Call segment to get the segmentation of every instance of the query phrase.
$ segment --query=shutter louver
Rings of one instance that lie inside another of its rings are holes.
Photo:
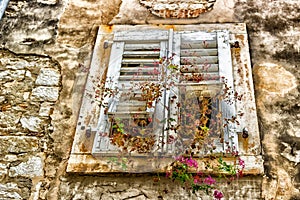
[[[218,68],[218,53],[217,44],[216,33],[196,32],[191,33],[181,33],[180,56],[180,61],[181,81],[189,84],[193,83],[210,84],[218,83],[219,79]]]
[[[154,94],[149,94],[149,84],[156,83],[160,80],[160,70],[159,59],[164,56],[167,46],[166,38],[168,38],[167,31],[149,31],[145,32],[139,31],[128,31],[115,33],[113,45],[110,58],[110,63],[108,69],[108,82],[113,78],[114,86],[118,88],[118,94],[109,100],[107,113],[102,112],[99,123],[99,128],[105,124],[105,130],[102,129],[106,136],[104,137],[100,135],[97,139],[98,143],[94,143],[94,154],[109,155],[109,153],[117,153],[118,147],[112,144],[111,137],[121,129],[122,132],[134,137],[141,138],[149,138],[155,135],[155,139],[152,141],[157,141],[155,145],[162,145],[157,143],[159,135],[162,131],[162,126],[155,121],[163,120],[161,114],[160,107],[162,107],[160,102],[154,100],[148,97]],[[122,43],[122,52],[114,46],[120,46]],[[150,151],[145,150],[138,153],[146,153]],[[117,127],[121,125],[122,123],[122,127]]]
[[[196,150],[198,155],[206,155],[210,153],[220,153],[224,152],[225,144],[233,145],[238,144],[230,139],[237,135],[233,132],[229,133],[229,127],[223,128],[224,118],[235,113],[234,104],[229,106],[224,102],[219,100],[215,95],[220,94],[222,87],[221,76],[232,78],[232,73],[231,58],[229,42],[229,32],[184,32],[175,34],[174,49],[174,53],[179,59],[175,60],[175,64],[180,65],[180,73],[177,90],[174,94],[178,97],[181,108],[171,107],[170,113],[175,112],[180,113],[179,120],[179,128],[178,132],[180,140],[179,145],[173,146],[173,152],[179,152],[183,153],[185,149],[191,147]],[[222,121],[217,117],[219,113],[223,114]],[[209,128],[209,132],[202,131],[204,127]]]

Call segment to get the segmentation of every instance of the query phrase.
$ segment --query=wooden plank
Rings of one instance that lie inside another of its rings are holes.
[[[221,31],[217,33],[218,46],[219,64],[220,77],[225,77],[225,78],[227,82],[227,86],[231,88],[234,92],[234,82],[232,62],[231,55],[231,51],[229,41],[229,32],[227,31]],[[221,103],[223,123],[228,125],[224,128],[225,135],[224,133],[224,150],[228,149],[228,148],[232,151],[238,151],[238,137],[236,131],[236,124],[234,123],[230,123],[226,122],[226,119],[231,119],[236,116],[236,113],[235,102],[233,99],[231,103],[228,103],[225,98]]]
[[[181,56],[181,63],[185,65],[192,64],[218,64],[218,56],[209,56],[193,57],[187,57]]]
[[[175,83],[175,86],[181,86],[194,85],[192,84],[197,85],[213,85],[218,84],[221,82],[218,80],[207,80],[198,82],[194,82],[182,80],[181,81],[180,83]]]
[[[216,49],[183,49],[179,52],[181,52],[181,56],[185,57],[192,56],[190,57],[205,56],[216,56],[218,54],[218,50]]]
[[[118,81],[120,73],[119,72],[121,67],[122,57],[123,52],[125,43],[123,42],[114,42],[112,46],[109,63],[107,73],[107,77],[106,82],[105,84],[107,88],[114,88],[118,86]],[[106,149],[109,147],[106,147],[107,140],[104,141],[100,133],[102,134],[104,133],[108,134],[109,132],[109,121],[108,117],[105,113],[106,108],[102,107],[101,106],[100,113],[97,131],[98,131],[95,138],[92,152],[96,154],[99,150],[99,148],[96,148],[96,144],[100,142],[100,152],[102,147]],[[112,99],[108,97],[104,98],[104,103],[107,103],[112,102]],[[109,109],[113,109],[114,105],[111,105]]]
[[[215,48],[217,47],[217,43],[216,40],[210,41],[206,41],[200,40],[198,41],[186,41],[181,43],[181,49],[206,49]]]
[[[125,51],[123,55],[125,56],[123,57],[138,57],[136,56],[145,57],[156,57],[158,58],[160,54],[160,52],[158,51]]]
[[[138,80],[140,81],[119,81],[118,86],[119,89],[123,90],[127,90],[138,89],[139,87],[140,86],[146,83],[146,81],[142,81]],[[153,83],[161,83],[158,81],[150,81]]]
[[[158,63],[159,61],[159,59],[147,58],[149,59],[145,58],[124,58],[122,61],[123,64],[142,64],[140,63],[145,64],[151,64]]]
[[[202,80],[201,81],[218,80],[220,79],[219,74],[218,72],[206,72],[204,73],[182,73],[181,80],[189,80],[189,78],[192,82],[194,76],[197,77],[201,77]]]
[[[199,64],[201,65],[181,65],[180,67],[180,71],[184,73],[185,72],[218,72],[219,70],[218,64],[201,64],[203,65]]]
[[[187,41],[200,41],[198,40],[205,41],[211,41],[216,40],[216,33],[214,32],[210,32],[198,31],[194,32],[196,31],[188,33],[183,33],[182,36],[182,41],[183,43]]]
[[[161,151],[164,155],[171,154],[175,155],[174,154],[176,150],[176,147],[174,142],[170,142],[169,138],[174,137],[172,138],[177,138],[177,134],[174,130],[166,129],[172,125],[176,125],[178,122],[179,112],[177,107],[177,109],[175,108],[177,104],[175,103],[171,103],[169,99],[175,95],[178,97],[179,93],[178,92],[178,88],[176,87],[171,87],[170,90],[165,90],[163,95],[164,105],[163,111],[162,116],[163,114],[163,119],[165,119],[164,126],[164,130],[161,135],[162,145],[161,144],[162,148]],[[180,48],[181,38],[180,34],[176,34],[172,29],[169,31],[168,56],[170,58],[172,58],[171,62],[175,65],[180,65]],[[172,82],[179,82],[175,75],[175,77],[171,75],[171,71],[167,68],[165,68],[166,76],[168,77],[172,77],[171,79],[167,79],[165,80],[168,85]],[[169,121],[170,118],[174,119],[174,121]]]
[[[126,41],[130,42],[137,41],[141,42],[144,41],[150,42],[151,41],[157,41],[168,40],[168,31],[160,30],[141,30],[137,31],[126,31],[116,32],[114,36],[114,41]]]
[[[146,73],[150,74],[159,73],[158,69],[160,68],[156,67],[149,67],[146,66],[142,67],[122,67],[120,71],[122,74],[122,72],[127,73],[132,73],[130,72],[137,73]]]
[[[142,75],[136,74],[138,75],[121,75],[119,78],[120,81],[147,81],[158,80],[158,76],[156,75]]]
[[[109,150],[110,142],[110,138],[108,137],[100,137],[99,146],[99,150],[101,151],[105,151]]]
[[[135,100],[131,100],[129,101],[125,101],[121,104],[126,107],[127,106],[131,107],[132,106],[142,106],[146,104],[146,101],[139,101]]]
[[[108,114],[110,117],[114,116],[114,118],[127,119],[133,119],[133,117],[138,118],[147,118],[154,113],[150,112],[144,111],[129,111],[131,112],[125,111],[127,112],[123,111],[125,112],[108,112]]]
[[[126,43],[124,48],[126,51],[143,50],[155,50],[160,51],[160,43],[136,43],[138,44],[134,43],[135,44]]]
[[[141,106],[125,106],[122,104],[123,105],[118,105],[116,109],[118,110],[115,112],[121,112],[119,113],[125,112],[129,112],[127,113],[141,111],[146,110],[147,107],[146,104],[145,104]]]

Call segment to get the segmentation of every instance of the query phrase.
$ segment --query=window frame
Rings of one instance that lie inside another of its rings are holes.
[[[156,26],[128,26],[124,25],[114,26],[100,26],[98,34],[98,38],[95,44],[95,50],[92,57],[91,68],[87,80],[85,93],[83,99],[81,110],[79,115],[75,137],[71,154],[68,164],[67,171],[70,172],[96,173],[101,172],[116,172],[121,170],[115,167],[111,167],[105,160],[96,158],[92,155],[92,145],[96,132],[96,126],[99,116],[99,108],[95,107],[95,102],[91,99],[94,86],[96,74],[105,75],[105,65],[108,61],[107,55],[109,55],[110,48],[105,49],[104,46],[112,40],[112,33],[120,31],[137,29],[142,30],[157,28],[164,30],[168,30],[172,28],[177,31],[201,31],[228,30],[230,33],[230,41],[238,40],[244,48],[231,50],[233,69],[235,79],[231,81],[235,85],[235,90],[246,94],[244,98],[248,105],[244,107],[245,101],[236,105],[243,110],[247,111],[247,115],[246,119],[242,120],[241,124],[251,128],[251,138],[242,138],[241,134],[237,135],[238,142],[240,149],[240,154],[245,161],[251,163],[245,171],[245,173],[255,174],[259,174],[263,172],[262,161],[260,154],[259,134],[258,129],[252,79],[249,51],[246,28],[245,24],[214,24],[196,25]],[[164,160],[145,162],[145,160],[136,158],[133,169],[131,172],[135,173],[134,167],[147,166],[144,172],[153,172],[155,165],[155,171],[163,171],[160,167],[172,161],[172,159],[165,158]],[[238,132],[242,132],[241,126],[233,128]],[[245,72],[242,77],[239,75],[241,70]],[[228,157],[223,160],[232,161],[232,158]],[[251,118],[251,122],[246,120]]]

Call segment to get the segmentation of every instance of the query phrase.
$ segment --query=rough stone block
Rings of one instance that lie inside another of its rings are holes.
[[[4,96],[0,96],[0,103],[3,103],[5,101],[5,97]]]
[[[6,81],[18,80],[22,80],[24,79],[25,71],[26,70],[14,70],[10,71],[8,70],[6,71],[1,71],[0,74],[0,78],[1,82]]]
[[[0,163],[0,181],[4,179],[8,172],[7,165],[5,164]]]
[[[16,183],[9,183],[5,184],[0,184],[0,199],[10,199],[19,200],[23,199],[18,192],[20,192],[18,188]]]
[[[40,71],[40,73],[37,78],[35,83],[36,85],[53,86],[58,86],[59,84],[60,79],[60,75],[59,71],[54,69],[48,68],[42,68]]]
[[[31,98],[32,101],[57,101],[59,96],[59,88],[57,87],[50,87],[40,86],[36,88],[35,87],[32,91]]]
[[[39,112],[39,116],[45,117],[49,117],[52,113],[53,109],[53,104],[46,102],[45,102],[41,104]]]
[[[54,5],[58,3],[58,0],[37,0],[38,3],[40,3],[48,5]]]
[[[13,61],[9,59],[6,59],[6,63],[7,63],[6,67],[7,69],[18,70],[23,69],[27,66],[28,66],[29,63],[25,61]]]
[[[215,2],[215,0],[204,0],[200,1],[196,0],[178,0],[174,1],[158,0],[139,0],[140,4],[148,8],[154,15],[165,18],[194,18],[199,16],[200,14],[211,10]]]
[[[6,112],[0,112],[0,131],[11,130],[17,130],[17,125],[20,119],[21,115],[21,113],[15,113],[8,111]]]
[[[42,158],[38,157],[32,157],[28,159],[28,161],[20,163],[20,164],[14,167],[11,167],[9,170],[9,175],[10,177],[14,177],[21,176],[28,177],[32,178],[38,176],[43,176],[43,163]]]
[[[40,118],[32,116],[27,116],[29,117],[22,117],[20,120],[21,123],[23,128],[27,129],[33,132],[38,132],[42,131],[42,127],[41,127],[43,119],[42,121]]]
[[[287,143],[282,142],[282,144],[285,148],[281,154],[281,155],[287,159],[292,162],[295,162],[295,165],[298,165],[300,162],[300,150],[295,149],[296,143],[294,143],[295,145],[293,146],[291,146]]]
[[[34,137],[22,136],[0,136],[0,156],[1,154],[12,153],[17,153],[15,154],[21,153],[34,152],[38,150],[38,138]]]

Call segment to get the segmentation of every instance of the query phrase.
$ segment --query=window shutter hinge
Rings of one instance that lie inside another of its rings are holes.
[[[113,41],[111,41],[105,40],[103,44],[103,48],[106,49],[110,46],[109,45],[113,44]]]

